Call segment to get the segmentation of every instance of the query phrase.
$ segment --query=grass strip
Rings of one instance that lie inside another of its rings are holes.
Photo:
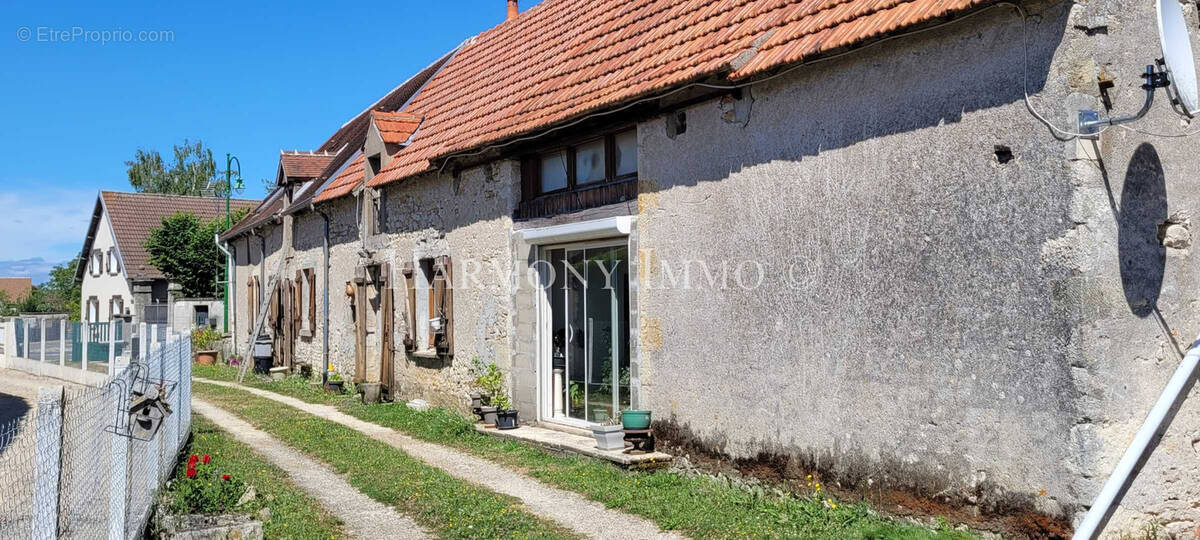
[[[303,540],[346,538],[341,522],[301,489],[289,482],[286,473],[208,420],[198,415],[192,415],[192,438],[184,455],[211,455],[222,471],[254,487],[257,494],[256,498],[239,507],[238,512],[252,514],[260,518],[259,511],[268,507],[270,514],[263,524],[265,538],[285,538]],[[186,468],[186,459],[182,459],[175,472],[176,477],[182,478]],[[167,498],[175,494],[168,488]]]
[[[372,498],[396,508],[439,536],[445,538],[573,538],[571,532],[525,511],[519,500],[458,479],[437,468],[426,465],[391,446],[336,423],[243,391],[197,382],[194,386],[196,395],[232,413],[289,445],[327,464],[337,472],[346,476],[350,484]]]
[[[593,458],[581,456],[555,456],[533,445],[496,439],[475,432],[472,421],[444,408],[421,412],[397,404],[363,405],[351,397],[326,394],[300,377],[271,382],[247,376],[244,384],[310,402],[338,405],[342,411],[360,419],[399,431],[420,440],[455,448],[518,470],[553,486],[578,493],[612,508],[645,517],[664,529],[676,530],[696,538],[786,537],[799,538],[924,539],[948,540],[974,538],[972,534],[942,525],[937,530],[881,516],[864,503],[841,503],[816,486],[804,497],[736,486],[707,476],[687,476],[668,471],[630,472]],[[231,368],[215,367],[193,372],[198,376],[231,381],[236,373]]]

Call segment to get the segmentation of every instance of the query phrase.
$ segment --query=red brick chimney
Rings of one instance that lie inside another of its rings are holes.
[[[507,0],[507,15],[506,20],[512,20],[516,18],[519,13],[518,0]]]

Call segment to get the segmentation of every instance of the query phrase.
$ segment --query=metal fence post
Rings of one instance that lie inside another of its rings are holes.
[[[23,335],[23,340],[22,357],[29,360],[29,326],[27,320],[22,319]]]
[[[39,361],[45,364],[46,358],[46,328],[45,323],[46,319],[39,319],[40,345],[39,356]]]
[[[114,431],[111,435],[111,453],[109,491],[109,525],[108,536],[110,540],[125,540],[125,529],[127,517],[128,465],[129,446],[131,442],[128,437],[118,434]],[[126,381],[127,385],[115,384],[109,387],[114,388],[111,405],[117,414],[124,414],[128,403],[128,394],[120,390],[132,387],[133,380],[131,371],[127,370],[122,372],[120,380]]]
[[[60,319],[59,354],[59,366],[65,366],[65,359],[67,352],[67,343],[66,339],[67,331],[67,325],[70,323],[68,318]]]
[[[108,373],[111,377],[115,370],[115,364],[116,326],[117,322],[115,319],[111,319],[109,323],[109,342],[108,365]]]
[[[90,330],[89,323],[85,321],[81,321],[80,325],[79,340],[81,347],[81,365],[82,371],[86,372],[88,363],[88,346]]]
[[[156,441],[152,440],[145,444],[157,446],[155,450],[146,452],[150,463],[147,464],[147,468],[150,472],[151,476],[156,483],[162,479],[160,467],[161,446]],[[164,351],[163,347],[158,342],[153,342],[150,347],[149,360],[146,364],[147,371],[146,376],[153,377],[156,362],[161,366],[162,358]],[[161,436],[157,440],[161,442]],[[161,379],[161,370],[159,373]]]
[[[32,524],[31,537],[37,540],[57,538],[59,517],[59,498],[62,455],[63,398],[64,386],[51,386],[39,388],[36,415],[36,445],[35,449]]]
[[[11,359],[16,358],[16,356],[18,346],[16,338],[16,334],[17,318],[9,318],[6,322],[3,329],[4,335],[3,363],[0,363],[0,366],[8,368],[11,363]]]

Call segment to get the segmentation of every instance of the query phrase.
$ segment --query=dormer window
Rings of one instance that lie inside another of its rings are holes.
[[[623,201],[636,196],[637,162],[637,129],[626,129],[621,131],[587,139],[527,157],[522,160],[522,202],[517,211],[517,218],[530,218],[583,209]],[[577,197],[578,192],[589,191],[589,198]]]
[[[382,159],[380,154],[375,154],[367,158],[367,165],[366,178],[369,182],[373,177],[379,173],[382,168]]]

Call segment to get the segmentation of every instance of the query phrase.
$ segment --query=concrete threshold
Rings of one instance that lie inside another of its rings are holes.
[[[597,447],[594,437],[574,434],[563,431],[534,426],[522,426],[516,429],[501,430],[476,423],[475,429],[479,432],[498,439],[529,443],[557,452],[571,454],[578,454],[609,461],[621,467],[638,470],[652,469],[667,466],[673,459],[671,455],[661,452],[656,452],[641,454],[633,454],[618,450],[602,450]]]

